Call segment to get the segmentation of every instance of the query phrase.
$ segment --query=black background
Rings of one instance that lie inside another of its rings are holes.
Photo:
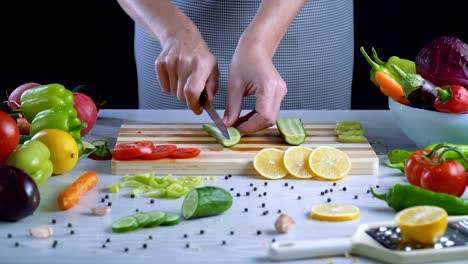
[[[1,32],[0,82],[1,98],[5,97],[5,91],[10,92],[19,85],[26,82],[51,83],[60,83],[71,89],[80,84],[87,84],[99,87],[109,104],[105,108],[133,109],[138,107],[136,73],[133,52],[133,40],[134,26],[133,22],[115,1],[106,0],[84,1],[49,1],[11,1],[10,6],[3,6]],[[355,22],[355,64],[353,78],[352,109],[388,109],[387,99],[369,80],[370,67],[359,52],[359,47],[364,46],[368,52],[374,46],[383,60],[393,55],[414,60],[419,50],[435,38],[445,35],[455,36],[468,43],[468,1],[443,0],[430,5],[427,1],[394,0],[390,1],[356,0],[354,4]]]

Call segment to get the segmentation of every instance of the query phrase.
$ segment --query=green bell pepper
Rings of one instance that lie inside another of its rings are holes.
[[[401,58],[396,56],[392,56],[385,62],[381,60],[380,59],[377,54],[376,50],[372,47],[372,53],[375,60],[378,64],[383,66],[392,73],[394,78],[397,82],[401,84],[402,83],[401,78],[397,73],[391,66],[393,64],[397,66],[406,73],[409,73],[416,74],[416,67],[415,62],[412,61],[407,59]]]
[[[33,178],[37,185],[40,186],[52,175],[53,169],[53,165],[50,159],[50,152],[48,148],[45,144],[40,141],[36,140],[28,140],[22,145],[9,155],[5,161],[5,165],[9,165],[23,170],[29,175]]]
[[[60,84],[55,83],[51,84],[43,85],[27,90],[22,94],[20,99],[21,103],[21,110],[24,116],[29,123],[31,123],[37,114],[42,111],[52,108],[54,106],[66,106],[73,107],[74,101],[73,93]]]
[[[44,129],[57,129],[65,131],[69,133],[75,138],[80,138],[80,131],[87,126],[86,123],[82,123],[78,117],[77,112],[74,107],[66,106],[55,106],[49,109],[45,110],[38,113],[31,123],[30,131],[30,135],[33,135]]]

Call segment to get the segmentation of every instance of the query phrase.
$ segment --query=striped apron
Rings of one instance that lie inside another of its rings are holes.
[[[287,85],[288,91],[282,102],[281,109],[350,109],[354,51],[353,10],[353,0],[309,0],[292,23],[279,45],[273,58],[273,63]],[[219,89],[214,105],[218,109],[224,109],[226,102],[226,87],[229,65],[240,36],[253,18],[260,4],[261,0],[173,0],[172,2],[188,16],[197,26],[212,52],[217,59],[220,72]],[[157,41],[139,25],[135,24],[134,50],[137,70],[139,109],[187,109],[187,105],[179,101],[173,95],[163,93],[160,87],[155,70],[155,61],[161,51],[161,47]],[[255,95],[244,98],[243,109],[253,109],[255,105]]]

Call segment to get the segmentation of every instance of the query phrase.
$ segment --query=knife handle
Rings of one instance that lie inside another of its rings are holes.
[[[350,251],[352,246],[351,240],[348,238],[336,238],[338,239],[318,240],[309,240],[288,242],[274,243],[270,246],[269,252],[269,256],[271,260],[281,261],[297,259],[312,258],[320,257],[333,256],[340,255]]]
[[[208,96],[205,89],[201,92],[199,99],[199,105],[203,107],[204,107],[206,103],[208,100]]]

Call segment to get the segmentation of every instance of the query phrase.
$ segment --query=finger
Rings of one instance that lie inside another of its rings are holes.
[[[255,113],[249,118],[245,121],[236,126],[243,135],[254,133],[258,131],[271,126],[275,124],[280,108],[282,100],[286,93],[286,85],[282,82],[267,82],[263,88],[258,90],[256,103],[255,108],[256,113]]]
[[[184,88],[186,100],[188,107],[197,115],[202,114],[203,110],[199,103],[199,98],[201,93],[205,86],[210,75],[210,72],[201,70],[199,68],[194,71],[192,71],[188,77]]]
[[[219,70],[217,65],[216,64],[215,68],[210,75],[206,83],[205,88],[210,102],[213,102],[214,98],[218,91],[219,87]]]
[[[169,79],[168,74],[165,63],[162,61],[156,61],[156,71],[157,77],[160,83],[160,86],[163,92],[165,93],[169,93],[170,91]]]
[[[223,120],[226,126],[232,126],[238,119],[242,109],[242,102],[244,94],[244,90],[242,86],[242,82],[233,79],[229,77],[227,84],[227,96],[226,107],[224,115]]]
[[[166,68],[168,73],[169,79],[169,81],[170,91],[172,95],[177,96],[177,83],[178,85],[177,77],[178,79],[177,72],[177,62],[174,60],[165,59],[167,60],[165,62],[167,66]]]
[[[178,100],[182,102],[186,102],[185,89],[185,85],[187,81],[188,76],[190,75],[191,70],[190,65],[182,63],[178,63],[178,73],[177,78],[178,76],[177,91],[177,96]]]

